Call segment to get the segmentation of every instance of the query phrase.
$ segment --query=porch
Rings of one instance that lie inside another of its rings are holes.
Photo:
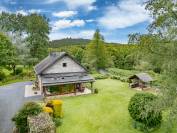
[[[82,95],[89,94],[93,91],[90,89],[89,88],[91,88],[92,88],[92,84],[91,82],[91,86],[88,88],[89,87],[86,87],[84,83],[73,83],[71,84],[64,84],[49,86],[43,86],[43,90],[44,96],[73,96]]]

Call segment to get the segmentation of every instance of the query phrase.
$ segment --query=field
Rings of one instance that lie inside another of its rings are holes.
[[[57,129],[57,133],[140,133],[140,131],[135,130],[132,126],[131,118],[130,117],[127,110],[129,99],[137,92],[134,90],[129,89],[128,84],[117,80],[107,79],[103,79],[105,80],[97,80],[93,86],[99,89],[99,93],[98,94],[76,97],[74,97],[64,98],[64,115],[63,122],[62,126]],[[162,127],[164,128],[160,128],[157,132],[157,130],[152,133],[161,133],[165,132],[165,124],[163,121]]]

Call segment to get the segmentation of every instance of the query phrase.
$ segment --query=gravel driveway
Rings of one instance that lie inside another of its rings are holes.
[[[14,115],[25,102],[35,100],[42,100],[42,96],[29,97],[27,98],[24,97],[25,85],[30,85],[33,83],[31,82],[18,82],[20,83],[16,83],[4,86],[0,86],[0,133],[12,133],[13,123],[12,124],[11,119]]]

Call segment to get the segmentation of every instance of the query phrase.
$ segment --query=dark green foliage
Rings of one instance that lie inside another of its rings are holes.
[[[112,75],[111,78],[112,79],[120,80],[120,76]]]
[[[152,70],[156,73],[159,73],[160,75],[161,69],[162,68],[156,67]]]
[[[62,90],[58,88],[60,87],[56,86],[50,86],[48,89],[49,92],[51,93],[56,92],[60,92]]]
[[[15,70],[14,76],[15,75],[19,75],[23,73],[23,68],[21,67],[17,67]]]
[[[30,55],[30,58],[37,58],[37,62],[38,61],[45,57],[48,53],[49,40],[48,36],[50,28],[49,29],[48,19],[45,17],[35,13],[24,16],[21,14],[3,13],[1,14],[0,15],[0,22],[1,28],[7,32],[13,32],[13,34],[20,34],[20,36],[22,36],[21,34],[26,34],[27,36],[25,39],[23,38],[24,39],[20,38],[24,41],[21,42],[25,43],[25,47],[29,46],[27,47],[30,49],[24,53],[19,50],[21,50],[19,47],[18,49],[19,54],[24,54],[19,57],[27,57],[24,59],[28,60]],[[17,62],[15,61],[11,59],[13,62]],[[23,55],[26,53],[28,55]],[[26,61],[24,62],[28,62],[30,61]],[[14,70],[16,69],[14,68],[13,68]]]
[[[0,71],[0,81],[4,80],[6,77],[5,73],[1,70]]]
[[[107,45],[106,47],[109,52],[111,56],[115,67],[122,69],[134,69],[134,67],[136,63],[137,59],[136,58],[137,51],[139,46],[135,45]]]
[[[94,34],[93,38],[89,45],[87,46],[86,51],[87,49],[84,60],[85,66],[89,68],[90,70],[93,69],[99,70],[100,69],[104,69],[110,65],[111,58],[110,61],[108,55],[108,54],[105,48],[104,39],[102,35],[101,35],[99,30],[98,31],[98,28]]]
[[[26,103],[19,111],[12,119],[12,121],[14,121],[17,128],[18,128],[19,132],[20,133],[26,133],[28,130],[27,117],[31,115],[38,115],[41,111],[42,113],[42,109],[41,106],[34,102],[28,102],[30,103]]]
[[[57,48],[62,46],[77,45],[86,45],[91,41],[89,39],[85,39],[79,38],[80,39],[67,38],[63,38],[65,39],[55,40],[51,41],[50,43],[50,47],[55,48]]]
[[[62,125],[62,119],[59,117],[55,118],[53,118],[53,120],[55,124],[56,127],[58,127]]]
[[[39,60],[43,58],[48,54],[48,50],[49,40],[48,36],[50,28],[49,27],[48,20],[44,17],[40,15],[36,14],[30,14],[30,15],[26,17],[26,31],[28,35],[26,41],[27,39],[28,45],[28,46],[30,49],[30,53],[31,57],[36,58],[40,59]]]
[[[136,60],[135,54],[136,56],[137,52],[139,46],[137,45],[131,45],[111,44],[105,44],[104,46],[106,53],[108,57],[106,58],[108,59],[106,63],[106,65],[113,67],[124,69],[134,69],[134,67],[136,64],[137,58]],[[90,46],[74,46],[71,44],[68,46],[64,46],[56,48],[50,48],[50,51],[65,51],[69,53],[71,55],[78,61],[82,63],[88,70],[93,71],[94,69],[94,67],[91,67],[91,63],[92,65],[94,61],[95,62],[94,58],[90,58],[93,56],[87,54],[89,54],[88,47]],[[93,60],[89,61],[89,58]]]
[[[162,115],[161,111],[156,111],[154,108],[153,103],[157,98],[158,97],[154,95],[149,93],[136,93],[130,100],[128,107],[129,112],[131,117],[136,121],[141,123],[147,128],[154,128],[158,127],[161,123],[162,119]]]
[[[94,88],[94,93],[97,94],[99,93],[97,92],[99,92],[97,88],[95,90]]]

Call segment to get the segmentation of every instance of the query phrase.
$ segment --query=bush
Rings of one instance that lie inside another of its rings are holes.
[[[0,71],[0,81],[4,80],[6,77],[5,73],[2,71]]]
[[[50,107],[43,107],[43,111],[47,113],[52,116],[53,114],[53,109]]]
[[[17,67],[15,71],[14,75],[17,75],[22,74],[23,70],[23,68],[21,67]]]
[[[94,89],[94,93],[97,94],[98,94],[98,89]]]
[[[62,119],[58,117],[59,118],[53,118],[53,120],[55,124],[56,127],[58,127],[62,125]]]
[[[156,73],[159,73],[160,75],[161,71],[161,68],[157,67],[152,70]]]
[[[158,127],[161,123],[162,118],[162,114],[161,111],[156,111],[154,110],[153,101],[157,99],[157,96],[154,95],[149,93],[138,93],[134,95],[130,100],[128,108],[130,115],[135,121],[143,124],[145,128],[143,129],[148,129]]]
[[[99,74],[95,74],[92,76],[96,79],[107,79],[108,77],[108,75]]]
[[[128,79],[124,77],[122,77],[121,76],[120,81],[124,82],[128,82]]]
[[[120,76],[113,75],[112,77],[111,75],[111,79],[113,79],[120,80]]]
[[[64,103],[60,100],[54,100],[50,101],[52,102],[54,113],[54,117],[62,117],[63,116],[62,107],[62,103]]]
[[[42,113],[42,107],[36,103],[34,102],[28,102],[30,103],[26,103],[20,110],[12,119],[12,121],[14,121],[17,128],[19,132],[20,133],[24,133],[28,131],[27,117],[33,115],[38,115],[41,111]]]

